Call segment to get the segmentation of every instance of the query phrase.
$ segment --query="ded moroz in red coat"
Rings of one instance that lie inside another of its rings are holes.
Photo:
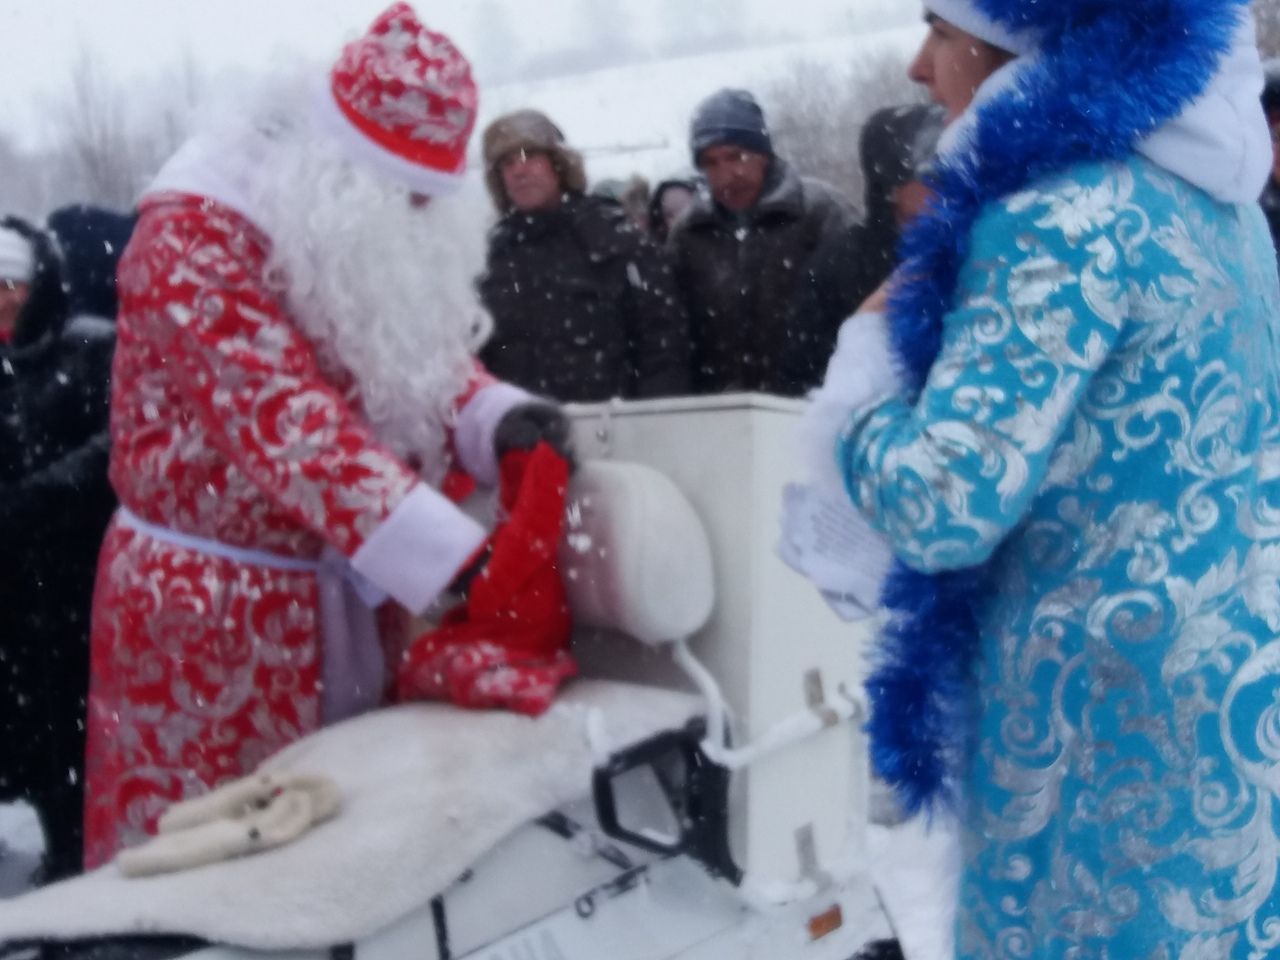
[[[425,609],[484,540],[485,532],[378,442],[355,409],[344,372],[321,370],[316,353],[263,282],[269,240],[235,209],[207,197],[168,191],[145,198],[136,233],[120,265],[121,306],[113,388],[111,477],[123,507],[103,543],[94,607],[86,789],[86,866],[95,867],[147,833],[170,803],[251,771],[265,756],[318,727],[322,718],[321,592],[333,585],[314,568],[327,548],[383,593],[411,610]],[[489,377],[479,368],[460,402],[453,444],[462,466],[479,479],[496,480],[491,433],[498,418],[529,396]]]

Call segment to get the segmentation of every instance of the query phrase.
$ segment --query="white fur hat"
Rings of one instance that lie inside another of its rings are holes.
[[[997,47],[1019,55],[1031,53],[1037,48],[1036,37],[1027,33],[1016,33],[988,16],[971,0],[923,0],[927,11],[934,14],[966,32]]]
[[[8,228],[0,227],[0,279],[24,283],[30,283],[34,275],[34,252],[28,240],[18,232]]]

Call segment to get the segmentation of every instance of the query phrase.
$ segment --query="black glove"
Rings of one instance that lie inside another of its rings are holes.
[[[495,452],[499,460],[507,453],[514,450],[532,451],[541,440],[546,442],[569,463],[571,473],[576,467],[576,459],[573,451],[570,422],[560,408],[548,403],[527,403],[513,408],[499,422],[494,433]]]

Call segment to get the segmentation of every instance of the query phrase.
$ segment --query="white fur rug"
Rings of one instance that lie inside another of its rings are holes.
[[[593,680],[569,683],[550,712],[535,720],[505,712],[469,712],[438,704],[410,705],[369,714],[322,731],[286,749],[264,764],[264,769],[326,775],[342,790],[343,812],[290,845],[239,860],[158,877],[127,880],[112,866],[0,903],[0,940],[73,938],[121,934],[189,934],[222,943],[261,949],[308,949],[355,941],[390,925],[451,885],[468,867],[518,826],[588,792],[596,755],[587,727],[603,733],[610,749],[635,743],[661,730],[681,725],[700,708],[695,697],[666,690]]]

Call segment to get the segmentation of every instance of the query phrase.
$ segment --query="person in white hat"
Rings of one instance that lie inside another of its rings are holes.
[[[0,227],[0,344],[12,341],[20,314],[30,295],[30,287],[34,272],[34,254],[30,243],[18,231]]]
[[[964,850],[955,947],[918,955],[1000,960],[1081,957],[1263,957],[1280,950],[1280,835],[1276,772],[1280,754],[1280,471],[1280,291],[1273,247],[1257,199],[1272,163],[1252,21],[1243,0],[925,0],[930,32],[910,72],[949,111],[928,208],[904,236],[905,260],[887,291],[848,321],[809,420],[818,482],[845,492],[898,562],[880,593],[889,612],[868,683],[873,764],[908,812],[958,815]]]
[[[113,340],[111,324],[72,317],[63,263],[51,235],[23,219],[0,218],[0,545],[0,690],[8,691],[0,700],[0,804],[20,800],[31,805],[40,821],[44,848],[39,879],[48,882],[79,872],[83,813],[84,702],[88,681],[89,616],[99,545],[116,503],[108,482],[108,407]]]
[[[250,771],[261,759],[318,726],[380,703],[388,680],[373,609],[385,600],[418,614],[479,558],[487,532],[454,504],[471,481],[495,482],[499,447],[549,438],[563,444],[565,423],[558,411],[488,376],[473,358],[488,331],[470,284],[475,265],[465,255],[470,216],[447,196],[462,182],[478,101],[468,62],[447,37],[424,27],[408,4],[396,3],[311,86],[267,84],[260,98],[196,136],[167,164],[140,203],[140,219],[119,268],[119,342],[114,371],[112,477],[122,505],[103,545],[93,619],[86,811],[86,864],[95,867],[150,831],[167,805]]]

